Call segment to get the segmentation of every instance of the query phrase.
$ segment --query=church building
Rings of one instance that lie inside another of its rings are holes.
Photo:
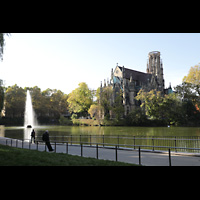
[[[104,80],[104,85],[102,88],[102,84],[101,82],[100,91],[100,102],[101,100],[101,95],[104,87],[111,87],[113,92],[110,98],[110,103],[111,105],[115,102],[116,94],[120,94],[120,90],[121,91],[123,98],[124,116],[125,116],[137,106],[139,106],[139,102],[135,100],[135,98],[140,89],[144,89],[145,91],[149,91],[153,89],[156,89],[157,91],[161,91],[162,95],[167,94],[172,92],[171,86],[167,89],[165,89],[165,84],[163,72],[163,65],[162,61],[160,57],[160,52],[158,51],[153,51],[148,54],[148,59],[146,73],[126,68],[123,66],[118,66],[118,63],[115,69],[111,69],[111,76],[110,83],[108,80],[106,86],[106,80]],[[104,118],[104,111],[100,111],[100,118]],[[110,115],[112,119],[112,113],[110,110]]]

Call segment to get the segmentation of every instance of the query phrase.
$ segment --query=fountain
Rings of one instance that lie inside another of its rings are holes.
[[[24,127],[26,128],[30,128],[34,127],[38,125],[35,113],[33,109],[31,97],[30,92],[31,91],[27,90],[27,93],[25,107],[24,122]]]
[[[27,90],[26,101],[25,105],[24,122],[24,140],[30,141],[31,138],[31,134],[32,128],[38,126],[37,118],[36,117],[35,113],[33,109],[31,97],[30,92],[31,91]]]

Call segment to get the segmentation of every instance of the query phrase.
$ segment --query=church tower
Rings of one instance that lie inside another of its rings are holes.
[[[163,91],[164,91],[164,86],[163,71],[163,67],[162,60],[160,58],[160,52],[158,51],[153,51],[149,53],[148,56],[147,68],[146,72],[153,75],[155,77],[156,77],[157,86],[158,90]]]

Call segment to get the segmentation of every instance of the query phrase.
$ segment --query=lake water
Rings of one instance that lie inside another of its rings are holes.
[[[51,136],[59,136],[80,135],[109,135],[138,136],[200,136],[200,127],[146,127],[116,127],[118,126],[112,127],[105,127],[79,126],[41,126],[33,128],[35,131],[37,136],[41,136],[45,130],[49,130],[50,137]],[[3,132],[2,130],[0,133],[0,137],[1,136],[18,139],[28,139],[30,135],[29,136],[30,129],[24,129],[24,127],[5,127]],[[26,131],[24,130],[29,130],[28,134]]]
[[[55,140],[57,141],[78,141],[90,143],[102,143],[130,145],[139,145],[162,146],[196,148],[200,148],[200,127],[138,127],[102,127],[80,126],[40,126],[34,128],[37,136],[42,136],[45,130],[49,130],[49,134],[51,136],[51,140],[56,139],[52,136],[61,136]],[[4,130],[0,129],[0,136],[12,138],[17,139],[30,139],[31,130],[23,127],[4,127]],[[156,135],[159,138],[161,137],[165,139],[161,139],[156,139]],[[124,138],[118,138],[118,136],[124,136]],[[71,135],[74,137],[65,137],[63,136],[69,136]],[[112,136],[112,138],[108,138],[107,136]],[[186,138],[191,140],[187,141],[185,140]]]

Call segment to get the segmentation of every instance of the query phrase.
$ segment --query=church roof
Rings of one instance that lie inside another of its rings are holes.
[[[126,79],[130,79],[131,74],[133,79],[133,80],[137,80],[142,82],[146,84],[148,83],[148,79],[150,82],[152,75],[147,73],[141,72],[134,70],[126,68],[124,68],[125,72],[125,77]],[[122,72],[122,67],[118,66],[120,69]]]

